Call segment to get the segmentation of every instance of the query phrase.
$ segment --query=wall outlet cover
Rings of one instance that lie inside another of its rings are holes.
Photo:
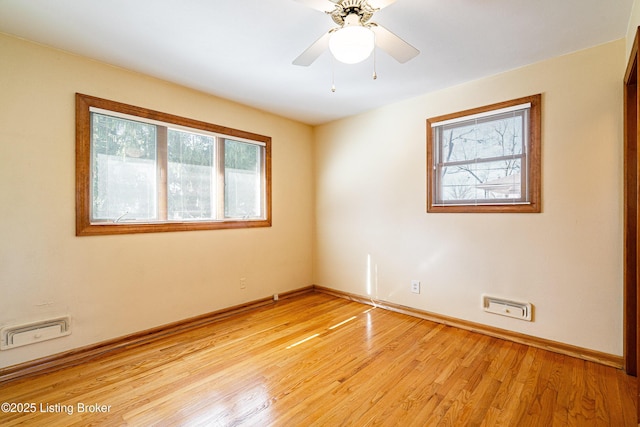
[[[416,280],[412,280],[411,283],[411,292],[414,293],[419,294],[420,292],[420,281]]]

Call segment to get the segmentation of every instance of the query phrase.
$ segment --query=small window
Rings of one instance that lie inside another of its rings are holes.
[[[427,119],[428,212],[540,212],[540,151],[540,110],[541,94],[434,118]]]
[[[76,94],[76,163],[77,208],[76,235],[86,235],[195,230],[249,227],[265,227],[271,225],[270,180],[270,138],[245,132],[89,96]]]

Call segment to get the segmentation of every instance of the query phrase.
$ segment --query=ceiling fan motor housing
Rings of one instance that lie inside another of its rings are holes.
[[[376,10],[370,6],[366,0],[342,0],[341,2],[337,3],[335,9],[330,14],[334,22],[340,26],[344,26],[346,17],[353,14],[358,15],[361,24],[363,25],[371,19]]]

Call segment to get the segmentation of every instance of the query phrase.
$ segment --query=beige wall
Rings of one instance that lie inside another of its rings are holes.
[[[382,108],[355,117],[320,126],[316,130],[316,243],[315,283],[408,306],[622,356],[623,299],[622,264],[622,99],[621,82],[625,64],[625,40],[621,40]],[[543,214],[426,214],[425,122],[427,118],[542,92]],[[530,323],[482,312],[480,296],[484,293],[531,302],[535,307],[535,321]],[[420,296],[409,292],[412,278],[423,282]]]
[[[301,124],[148,77],[9,37],[0,34],[0,193],[2,200],[0,211],[0,326],[66,314],[72,315],[73,333],[68,337],[0,352],[0,367],[90,344],[308,285],[312,282],[313,183],[312,168],[312,128]],[[74,160],[75,149],[74,92],[79,92],[266,135],[272,136],[273,174],[273,228],[186,232],[96,237],[75,237]],[[242,276],[247,279],[247,289],[240,290],[239,281]]]

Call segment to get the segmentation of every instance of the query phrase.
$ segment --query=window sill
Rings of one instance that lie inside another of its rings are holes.
[[[137,223],[103,223],[77,224],[76,229],[76,236],[114,235],[119,234],[153,233],[160,232],[192,231],[249,228],[271,227],[271,220],[257,219],[255,220],[235,220],[213,221],[181,222]]]
[[[430,213],[541,213],[541,207],[539,203],[519,203],[521,204],[496,205],[498,204],[474,205],[458,204],[428,205],[427,212]]]

